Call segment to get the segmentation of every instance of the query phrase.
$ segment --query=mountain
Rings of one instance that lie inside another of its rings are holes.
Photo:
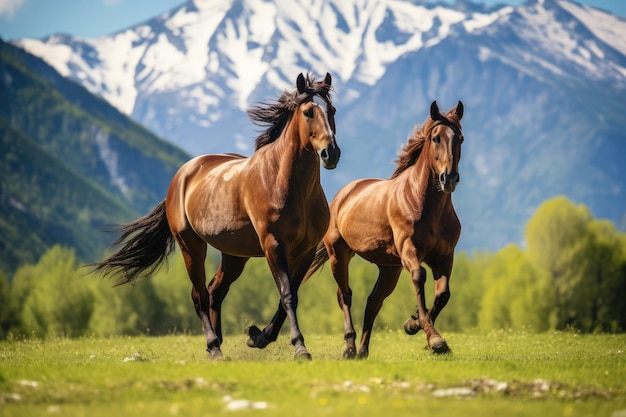
[[[283,89],[293,87],[296,74],[302,71],[333,74],[339,143],[343,158],[336,170],[322,174],[328,197],[351,179],[368,176],[388,177],[394,169],[393,160],[415,124],[424,122],[431,100],[437,100],[441,108],[451,108],[459,99],[465,103],[463,158],[460,165],[462,181],[453,198],[463,225],[460,249],[496,249],[510,242],[523,243],[523,227],[542,201],[560,194],[590,207],[596,216],[608,218],[624,229],[626,225],[625,165],[619,159],[626,149],[626,35],[626,21],[609,13],[567,0],[530,0],[519,6],[486,6],[462,0],[453,5],[393,0],[192,0],[157,17],[96,40],[56,34],[43,39],[20,39],[13,42],[47,61],[63,75],[77,81],[153,131],[193,154],[233,151],[251,154],[255,132],[244,111],[251,103],[274,98]]]
[[[177,168],[189,158],[188,154],[157,137],[100,98],[95,96],[78,84],[63,77],[42,60],[10,44],[0,41],[0,235],[0,270],[10,274],[23,263],[36,261],[51,245],[58,244],[75,248],[80,259],[91,261],[101,257],[112,236],[104,233],[105,225],[129,221],[150,209],[163,198],[170,180]]]

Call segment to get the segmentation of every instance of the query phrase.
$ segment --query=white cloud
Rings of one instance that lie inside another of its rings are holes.
[[[13,18],[16,12],[23,4],[24,0],[0,0],[0,17],[11,19]]]

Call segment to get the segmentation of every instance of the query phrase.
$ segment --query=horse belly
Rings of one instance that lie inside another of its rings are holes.
[[[223,253],[235,256],[250,257],[263,257],[264,253],[261,247],[258,236],[251,224],[250,226],[236,230],[225,230],[220,233],[202,236],[203,240],[209,245]]]
[[[399,265],[401,262],[395,245],[392,231],[388,224],[375,217],[361,215],[354,213],[354,215],[345,219],[340,228],[340,234],[345,242],[353,251],[366,260],[382,265]]]
[[[393,230],[388,220],[388,214],[389,198],[383,187],[387,181],[372,179],[366,179],[353,182],[338,194],[338,198],[332,202],[336,226],[341,237],[352,250],[366,260],[381,265],[400,265],[401,263],[394,240]]]

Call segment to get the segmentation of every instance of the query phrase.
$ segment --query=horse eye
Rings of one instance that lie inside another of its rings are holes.
[[[432,139],[433,142],[436,143],[440,143],[440,137],[438,136],[433,136]]]
[[[312,107],[308,109],[305,109],[303,112],[303,113],[305,117],[309,118],[313,118],[314,112],[313,114],[313,109]]]

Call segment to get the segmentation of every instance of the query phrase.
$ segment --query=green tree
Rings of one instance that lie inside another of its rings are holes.
[[[98,335],[122,334],[127,335],[152,334],[157,335],[167,333],[162,324],[165,316],[165,306],[163,302],[158,296],[154,284],[151,279],[147,278],[134,283],[113,287],[111,282],[102,280],[97,284],[93,283],[91,288],[95,303],[95,307],[89,323],[89,330]]]
[[[623,300],[626,289],[626,235],[616,231],[614,225],[608,221],[594,220],[588,224],[588,230],[590,237],[586,240],[587,245],[581,263],[583,277],[574,295],[574,301],[577,306],[576,315],[576,322],[581,329],[587,331],[616,331],[626,329],[626,311]]]
[[[498,252],[490,259],[484,271],[483,284],[485,291],[479,314],[479,328],[486,330],[508,328],[525,329],[535,331],[544,331],[554,326],[553,311],[553,290],[548,277],[539,273],[530,262],[522,249],[515,245],[509,245]]]
[[[93,297],[91,292],[82,280],[81,272],[77,271],[78,264],[73,250],[54,245],[42,257],[34,269],[37,277],[36,284],[28,294],[24,302],[21,313],[23,329],[39,336],[48,336],[54,334],[72,337],[84,334],[87,330],[90,318],[93,311]]]
[[[10,296],[7,305],[6,327],[9,333],[17,335],[22,335],[27,333],[22,324],[22,309],[26,300],[36,285],[39,278],[36,265],[24,265],[17,270],[13,278],[9,292]]]
[[[557,315],[556,328],[563,328],[573,326],[583,331],[610,330],[624,329],[624,317],[623,296],[625,288],[626,271],[624,234],[617,232],[611,223],[594,219],[586,206],[574,204],[562,196],[548,201],[541,206],[527,225],[526,234],[529,258],[534,266],[549,277],[553,285]]]
[[[555,304],[557,311],[557,327],[562,328],[572,325],[576,325],[577,308],[575,295],[576,289],[584,278],[582,263],[586,258],[584,254],[589,236],[587,227],[592,218],[588,209],[582,205],[576,206],[564,197],[558,197],[544,203],[536,212],[527,224],[526,237],[529,258],[535,267],[547,273],[553,284],[555,292]]]

